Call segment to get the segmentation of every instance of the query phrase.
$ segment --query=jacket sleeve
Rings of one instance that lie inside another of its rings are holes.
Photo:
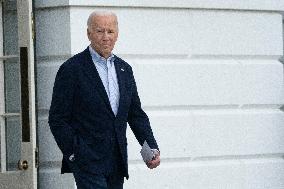
[[[57,143],[65,158],[69,158],[70,155],[73,154],[73,140],[75,133],[70,124],[72,116],[72,112],[73,100],[75,85],[75,76],[72,69],[71,65],[64,63],[59,69],[56,76],[54,85],[53,90],[52,100],[49,113],[49,125],[56,142]]]
[[[128,121],[129,125],[140,145],[142,146],[145,140],[146,140],[149,146],[153,149],[159,149],[156,141],[153,135],[152,129],[151,128],[149,119],[146,113],[143,111],[138,93],[137,88],[132,69],[130,67],[130,80],[132,87],[131,86],[132,90],[131,102],[128,114]]]

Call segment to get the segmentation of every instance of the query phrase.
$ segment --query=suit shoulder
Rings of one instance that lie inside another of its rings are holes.
[[[87,53],[88,53],[87,49],[83,51],[77,54],[76,54],[64,62],[61,66],[62,67],[71,68],[69,69],[80,66],[88,55]]]

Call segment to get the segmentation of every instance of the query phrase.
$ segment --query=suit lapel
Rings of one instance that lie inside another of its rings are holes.
[[[121,110],[121,108],[123,104],[125,96],[126,88],[126,70],[124,66],[116,56],[114,62],[114,63],[116,71],[117,77],[119,88],[120,97],[119,100],[119,105],[118,109],[117,116],[118,117]]]
[[[106,105],[110,110],[113,114],[111,107],[107,94],[101,79],[97,70],[94,63],[93,64],[92,58],[90,54],[88,47],[84,52],[87,55],[83,56],[85,57],[84,68],[84,70],[86,74],[89,78],[91,82],[91,86],[92,84],[96,90],[97,89],[99,93],[103,99]]]

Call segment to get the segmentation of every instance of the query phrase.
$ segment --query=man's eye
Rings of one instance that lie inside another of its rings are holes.
[[[97,33],[103,33],[103,30],[96,30]]]

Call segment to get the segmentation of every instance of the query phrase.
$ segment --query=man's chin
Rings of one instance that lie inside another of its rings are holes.
[[[111,51],[103,51],[100,53],[99,54],[105,58],[107,58],[111,55]]]
[[[113,49],[107,48],[109,49],[104,49],[103,52],[105,54],[111,54],[112,50]]]

